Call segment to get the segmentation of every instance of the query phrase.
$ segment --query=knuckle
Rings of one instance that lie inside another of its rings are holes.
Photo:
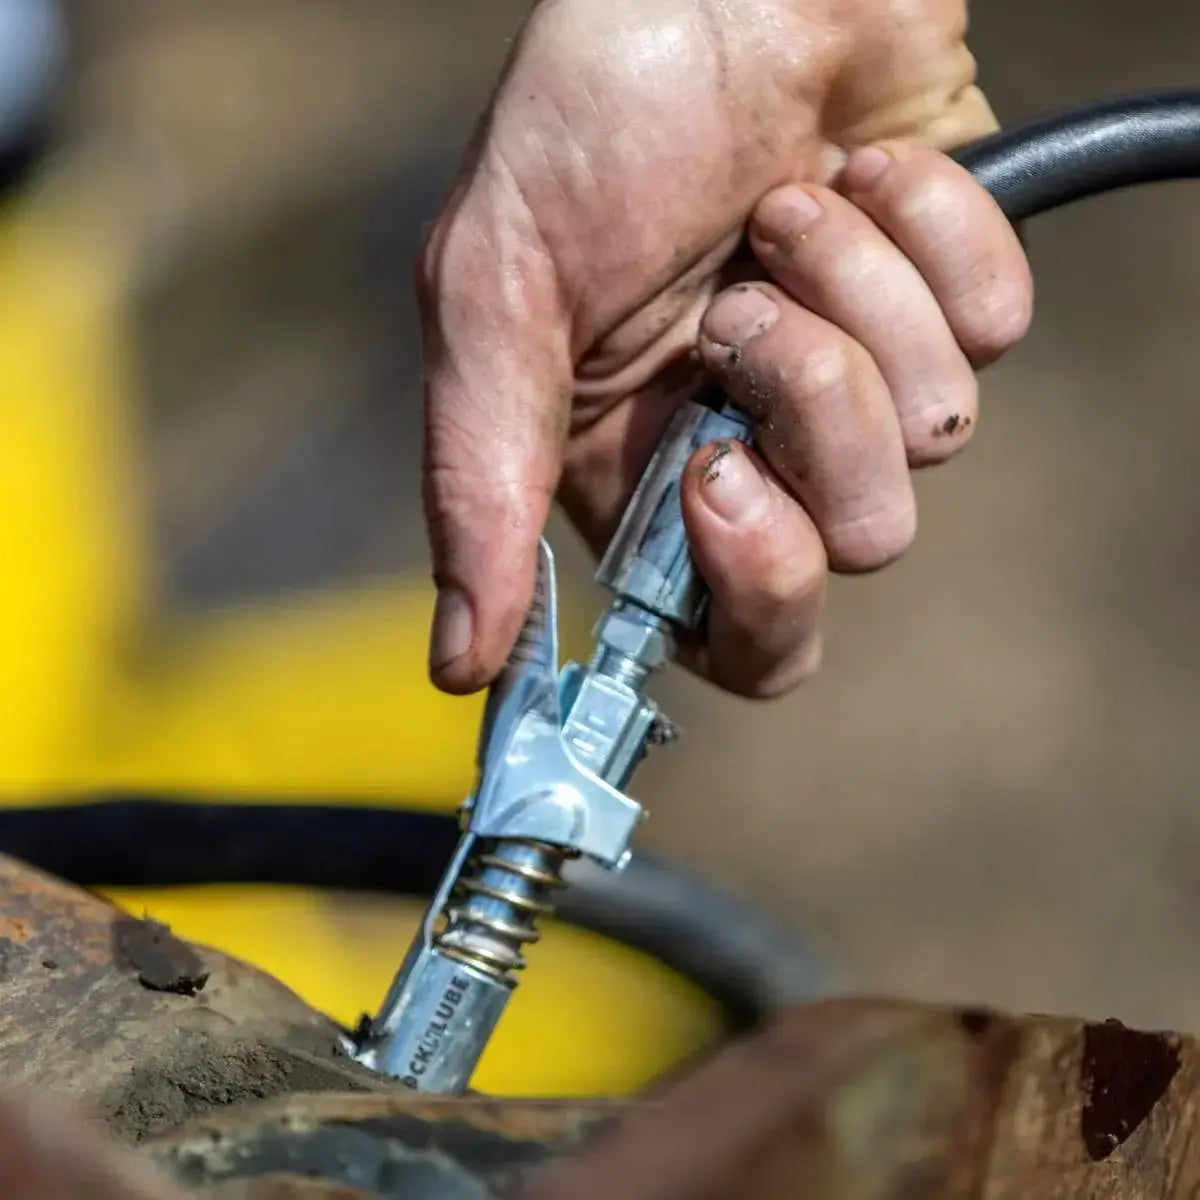
[[[475,289],[483,278],[479,264],[485,260],[486,241],[473,217],[459,208],[446,211],[423,230],[414,264],[414,282],[417,299],[424,310],[430,310],[447,301],[457,308],[471,303]]]
[[[890,504],[842,522],[830,528],[825,536],[831,567],[842,574],[862,574],[879,570],[898,560],[911,546],[915,540],[917,524],[915,503],[909,501]]]
[[[962,347],[976,364],[993,361],[1025,337],[1032,318],[1032,282],[1015,236],[998,211],[987,212],[981,206],[986,199],[979,185],[966,171],[938,152],[925,148],[912,152],[896,172],[884,201],[893,221],[925,240],[933,238],[948,250],[941,255],[947,272],[944,305]]]
[[[413,263],[413,283],[418,301],[424,308],[436,293],[441,269],[442,226],[432,222],[424,227]]]
[[[745,698],[758,701],[772,701],[791,693],[820,671],[823,659],[823,640],[818,632],[809,637],[795,652],[785,658],[770,670],[756,677],[744,690]]]
[[[1032,317],[1032,290],[1024,280],[995,275],[969,288],[959,301],[958,338],[965,352],[977,364],[994,361],[1022,340],[1028,331]]]
[[[895,269],[898,251],[889,243],[848,236],[839,239],[835,254],[830,256],[826,267],[827,285],[843,295],[852,295],[873,289]]]
[[[846,339],[829,335],[813,342],[800,350],[785,378],[786,389],[803,399],[819,403],[822,399],[839,397],[845,394],[856,369],[855,356],[852,344]]]
[[[740,693],[744,699],[761,702],[767,702],[779,699],[789,694],[804,682],[804,679],[779,671],[773,671],[766,675],[758,677],[741,688]]]
[[[825,564],[811,562],[811,555],[797,555],[798,563],[782,558],[771,571],[765,572],[758,582],[753,606],[760,624],[776,626],[793,626],[812,610],[814,600],[823,590],[825,579]]]
[[[933,152],[919,150],[899,166],[883,200],[901,224],[927,228],[942,225],[956,226],[962,224],[962,217],[977,183],[956,168],[950,173],[947,160]]]

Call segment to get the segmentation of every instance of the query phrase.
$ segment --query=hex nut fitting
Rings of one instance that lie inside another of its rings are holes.
[[[613,609],[608,612],[600,623],[596,631],[597,640],[606,647],[634,660],[649,670],[657,670],[667,663],[671,648],[669,636],[662,629],[647,623],[625,609]]]

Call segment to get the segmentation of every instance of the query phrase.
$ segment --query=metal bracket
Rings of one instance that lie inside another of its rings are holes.
[[[622,866],[628,855],[631,838],[643,814],[643,808],[577,760],[564,739],[558,663],[557,598],[553,553],[543,539],[539,545],[538,577],[529,615],[506,669],[492,689],[481,738],[479,755],[480,783],[467,805],[468,831],[479,837],[541,841],[582,853],[613,869]]]

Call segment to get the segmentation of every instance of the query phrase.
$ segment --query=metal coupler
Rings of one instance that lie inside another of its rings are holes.
[[[728,404],[719,411],[691,401],[680,408],[632,497],[596,576],[614,595],[595,631],[596,650],[587,666],[572,662],[559,669],[555,573],[552,553],[543,539],[533,604],[509,662],[488,693],[477,757],[477,786],[462,808],[463,835],[381,1009],[357,1042],[357,1061],[423,1092],[454,1093],[466,1088],[525,963],[522,948],[538,939],[536,921],[552,912],[551,895],[566,885],[562,873],[565,862],[584,854],[614,872],[623,869],[643,808],[623,791],[646,751],[669,727],[643,689],[651,675],[674,655],[676,631],[697,631],[703,623],[707,592],[691,560],[680,504],[681,473],[696,448],[720,439],[750,440],[745,419]]]

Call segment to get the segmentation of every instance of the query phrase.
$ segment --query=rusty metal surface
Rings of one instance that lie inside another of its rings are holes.
[[[548,1162],[571,1155],[615,1119],[641,1108],[637,1102],[496,1100],[472,1098],[307,1095],[267,1102],[195,1120],[172,1135],[149,1143],[143,1150],[155,1163],[185,1185],[248,1186],[253,1180],[285,1191],[303,1179],[310,1189],[317,1180],[332,1191],[312,1195],[359,1195],[375,1200],[415,1197],[443,1200],[510,1194],[532,1171]]]
[[[614,1110],[607,1103],[504,1102],[481,1099],[419,1100],[405,1089],[364,1071],[337,1052],[339,1029],[271,977],[226,955],[177,939],[164,926],[125,914],[103,899],[0,855],[0,1087],[22,1089],[9,1114],[0,1106],[1,1196],[106,1200],[110,1196],[165,1197],[175,1193],[124,1180],[121,1155],[83,1136],[75,1153],[41,1153],[25,1097],[54,1097],[99,1118],[114,1140],[152,1145],[152,1157],[181,1183],[218,1186],[220,1195],[351,1196],[357,1174],[382,1188],[364,1194],[388,1196],[403,1182],[406,1195],[481,1195],[516,1168],[574,1148],[582,1131]],[[52,1124],[69,1145],[71,1123],[55,1117]]]
[[[419,1098],[366,1075],[332,1053],[335,1029],[280,984],[241,963],[171,938],[162,928],[132,920],[103,901],[7,859],[0,861],[0,1080],[34,1089],[40,1097],[0,1096],[0,1195],[17,1200],[173,1200],[206,1195],[212,1200],[473,1200],[517,1196],[525,1200],[768,1200],[802,1193],[813,1200],[1067,1200],[1123,1200],[1200,1195],[1200,1154],[1194,1137],[1200,1104],[1200,1043],[1179,1034],[1131,1031],[1122,1025],[868,1000],[835,1000],[796,1010],[752,1038],[736,1042],[636,1103]],[[109,1136],[42,1101],[50,1092],[101,1118]]]
[[[337,1028],[278,981],[245,964],[208,949],[185,945],[158,927],[125,914],[97,896],[65,884],[9,858],[0,855],[0,1081],[34,1086],[74,1101],[99,1114],[119,1137],[136,1141],[213,1107],[298,1090],[391,1090],[390,1086],[338,1055]]]
[[[154,1162],[190,1185],[213,1180],[248,1198],[262,1195],[437,1200],[518,1196],[525,1200],[776,1200],[802,1193],[811,1200],[1068,1200],[1134,1200],[1145,1196],[1180,1197],[1200,1194],[1200,1152],[1194,1148],[1200,1057],[1195,1039],[1101,1023],[847,998],[798,1009],[753,1038],[729,1046],[703,1065],[638,1103],[582,1105],[329,1096],[292,1098],[200,1120],[144,1149]]]
[[[1195,1039],[1064,1019],[1021,1017],[881,1001],[839,1000],[795,1011],[761,1036],[727,1050],[701,1071],[677,1085],[658,1107],[635,1116],[576,1161],[558,1166],[527,1194],[526,1200],[595,1200],[619,1194],[624,1200],[713,1199],[767,1200],[802,1193],[817,1200],[1029,1200],[1111,1200],[1193,1196],[1200,1192],[1200,1153],[1194,1144],[1200,1054]]]

